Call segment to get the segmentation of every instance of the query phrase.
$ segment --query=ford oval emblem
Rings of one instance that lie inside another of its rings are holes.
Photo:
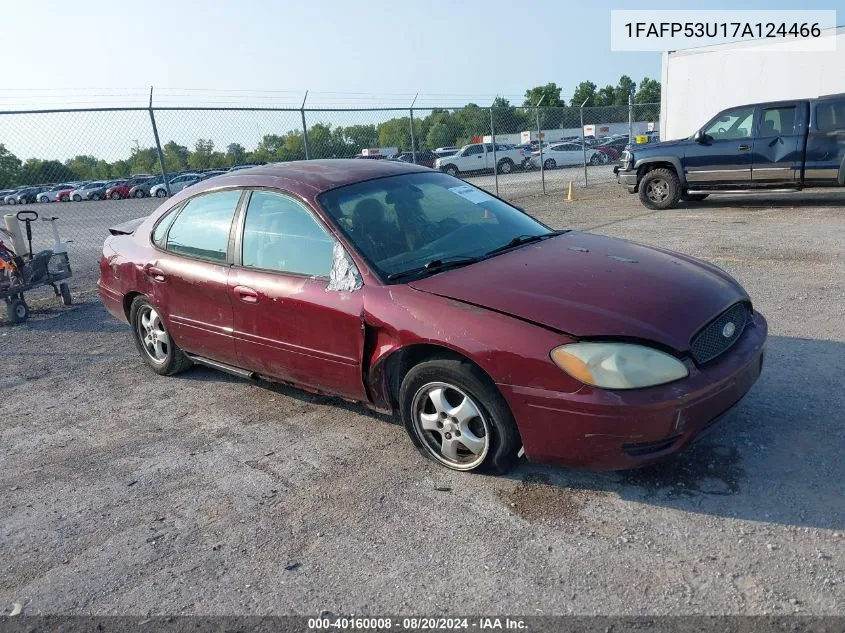
[[[736,327],[733,322],[729,322],[723,327],[722,334],[725,338],[731,338],[736,331]]]

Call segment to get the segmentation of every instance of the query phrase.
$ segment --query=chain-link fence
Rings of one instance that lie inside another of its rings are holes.
[[[71,258],[79,287],[90,287],[96,279],[99,253],[107,227],[150,213],[167,194],[235,166],[282,161],[335,158],[392,158],[421,164],[459,176],[506,199],[542,194],[564,195],[570,183],[579,188],[613,180],[612,165],[627,143],[651,140],[658,129],[659,103],[603,107],[504,107],[336,109],[176,107],[74,109],[0,112],[0,204],[5,215],[20,210],[19,205],[31,205],[43,215],[58,216],[62,239],[72,240]],[[47,248],[53,242],[48,226],[35,225],[33,248]],[[47,207],[48,202],[68,202]]]

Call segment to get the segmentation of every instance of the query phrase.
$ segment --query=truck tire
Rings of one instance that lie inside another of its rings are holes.
[[[675,208],[681,196],[681,189],[678,177],[674,170],[667,168],[658,168],[645,173],[639,184],[638,195],[642,204],[649,209],[660,210]]]
[[[451,176],[455,177],[459,177],[459,171],[457,167],[453,164],[447,164],[443,169],[444,173]]]
[[[512,172],[514,167],[514,163],[510,159],[506,158],[499,161],[498,166],[498,173],[504,174],[508,174]]]
[[[701,201],[707,198],[709,194],[692,194],[684,193],[681,197],[682,201],[692,202],[696,202]]]

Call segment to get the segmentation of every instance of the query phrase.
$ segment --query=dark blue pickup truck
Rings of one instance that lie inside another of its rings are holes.
[[[812,187],[845,186],[845,93],[812,99],[794,100],[747,105],[725,109],[687,139],[631,146],[620,156],[620,164],[614,168],[619,183],[625,185],[630,193],[637,193],[644,206],[654,209],[672,209],[680,200],[697,201],[712,193],[729,193],[763,191],[792,191]]]

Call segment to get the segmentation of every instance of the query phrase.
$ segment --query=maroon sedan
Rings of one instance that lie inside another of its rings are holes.
[[[739,284],[719,268],[684,255],[589,233],[554,231],[509,204],[456,178],[414,165],[387,161],[321,160],[263,166],[223,175],[184,189],[148,217],[111,229],[100,264],[99,294],[111,313],[130,324],[141,358],[159,375],[175,374],[198,362],[245,377],[257,377],[361,402],[378,411],[399,412],[410,437],[425,455],[452,469],[505,472],[523,451],[529,460],[617,470],[644,465],[682,449],[744,396],[760,374],[768,325]]]

